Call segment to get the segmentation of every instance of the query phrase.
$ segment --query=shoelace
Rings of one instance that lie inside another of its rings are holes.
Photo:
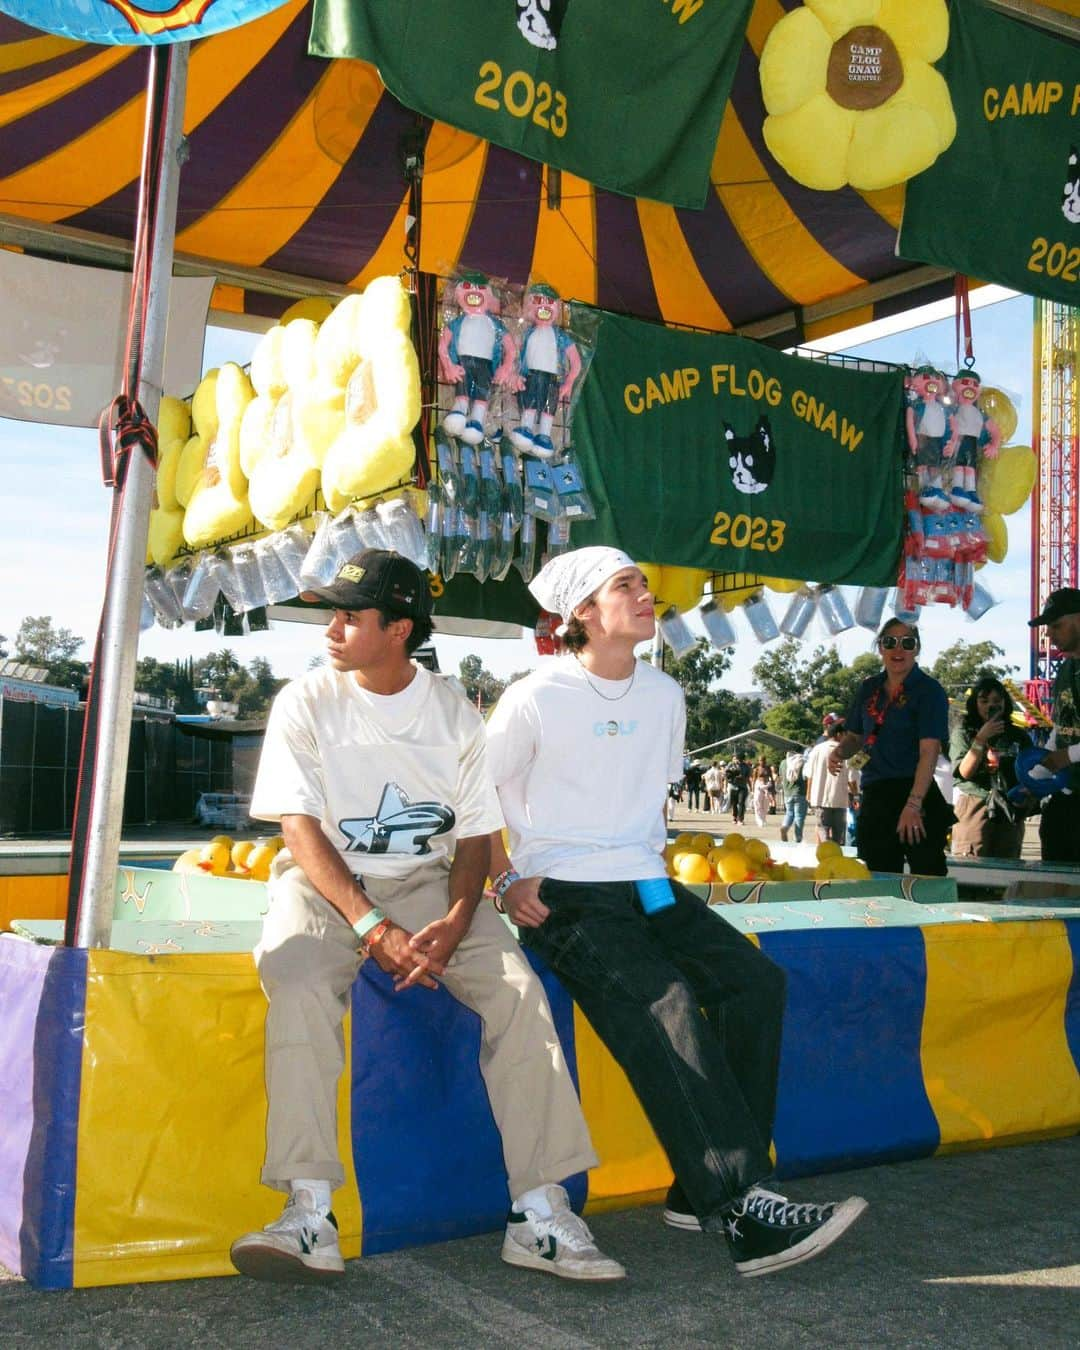
[[[318,1228],[322,1220],[326,1218],[326,1212],[319,1209],[311,1209],[299,1204],[295,1196],[290,1196],[282,1215],[270,1227],[275,1230],[284,1232],[306,1228],[314,1230]]]
[[[789,1201],[786,1197],[757,1187],[746,1196],[743,1203],[743,1211],[768,1223],[780,1226],[792,1226],[823,1221],[834,1206],[828,1204],[823,1206],[805,1202],[801,1203]]]
[[[558,1210],[549,1218],[542,1219],[530,1214],[536,1224],[542,1225],[561,1242],[572,1250],[583,1250],[595,1247],[595,1241],[588,1227],[582,1219],[570,1210]]]

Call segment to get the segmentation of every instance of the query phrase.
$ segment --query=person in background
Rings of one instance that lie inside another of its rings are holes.
[[[978,679],[968,694],[963,718],[955,725],[950,738],[949,757],[958,789],[953,805],[957,819],[952,831],[951,852],[956,857],[1020,858],[1027,811],[1025,801],[1010,800],[1009,793],[1016,788],[1016,757],[1019,751],[1032,745],[1030,736],[1012,725],[1013,702],[1001,680],[988,674]]]
[[[626,1074],[676,1174],[664,1222],[725,1244],[741,1276],[765,1275],[819,1255],[867,1208],[860,1197],[822,1206],[790,1200],[768,1188],[772,1169],[769,1150],[774,1119],[786,981],[783,971],[689,890],[665,876],[664,790],[685,735],[685,702],[678,684],[634,654],[655,630],[653,599],[641,569],[619,550],[593,546],[551,558],[528,586],[543,608],[563,618],[567,653],[506,688],[488,722],[489,763],[508,824],[509,855],[497,834],[492,840],[493,889],[519,930],[523,945],[548,963]]]
[[[282,1218],[233,1242],[230,1257],[240,1273],[268,1281],[317,1282],[341,1277],[344,1267],[330,1196],[346,1177],[338,1152],[337,1087],[346,1060],[343,1022],[360,962],[367,956],[393,980],[392,990],[423,999],[440,984],[481,1019],[479,1065],[503,1148],[511,1204],[501,1254],[508,1263],[576,1280],[622,1279],[624,1268],[598,1251],[584,1222],[570,1208],[562,1180],[597,1163],[543,987],[498,914],[481,900],[502,815],[487,767],[484,721],[459,691],[410,659],[431,632],[431,596],[426,577],[411,561],[389,550],[364,550],[342,565],[333,584],[304,595],[334,609],[325,633],[329,663],[291,682],[277,695],[270,714],[250,811],[258,818],[280,822],[286,846],[273,863],[263,930],[254,955],[268,1005],[266,1024],[267,1143],[262,1182],[288,1196]],[[410,1187],[409,1161],[398,1158],[396,1185]],[[415,1195],[415,1204],[436,1204],[438,1196]]]
[[[848,772],[848,794],[847,827],[846,843],[850,846],[855,846],[857,834],[857,823],[861,789],[861,770],[850,765]]]
[[[808,806],[806,793],[805,766],[805,752],[801,749],[788,751],[782,764],[781,773],[785,802],[785,815],[780,830],[781,841],[787,842],[789,831],[794,830],[794,841],[801,844]]]
[[[816,833],[818,842],[832,841],[843,845],[846,838],[848,799],[847,774],[839,777],[830,771],[828,758],[845,733],[845,722],[836,718],[829,720],[825,737],[811,748],[806,757],[805,770],[808,800],[817,817]]]
[[[1042,861],[1080,863],[1080,589],[1063,588],[1050,593],[1041,613],[1029,621],[1029,627],[1045,625],[1052,645],[1063,654],[1054,682],[1052,698],[1052,732],[1048,742],[1049,752],[1042,761],[1043,767],[1055,774],[1068,767],[1071,775],[1069,792],[1058,792],[1043,802],[1040,828]]]
[[[703,782],[709,809],[713,814],[720,814],[721,810],[723,793],[723,774],[718,763],[714,761],[705,772]]]
[[[934,781],[934,769],[947,735],[948,699],[941,685],[916,665],[920,642],[917,628],[894,617],[885,623],[875,639],[884,669],[862,682],[849,711],[846,729],[829,751],[828,770],[847,792],[846,762],[861,746],[868,756],[862,771],[862,795],[857,834],[858,855],[873,872],[901,873],[906,860],[913,874],[946,875],[945,838],[955,816]]]
[[[754,767],[751,782],[751,795],[755,821],[759,829],[764,829],[767,825],[770,797],[771,775],[768,767],[764,760],[760,760]]]
[[[685,771],[685,780],[688,810],[699,811],[701,807],[701,797],[703,782],[703,771],[701,765],[692,760]]]
[[[726,773],[730,796],[731,809],[734,824],[744,824],[750,778],[750,771],[744,751],[739,751],[726,767]]]

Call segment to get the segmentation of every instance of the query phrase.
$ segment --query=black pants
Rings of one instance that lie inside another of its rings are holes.
[[[733,817],[735,823],[744,823],[748,792],[747,786],[733,786],[731,790],[731,806]]]
[[[775,1108],[786,978],[782,970],[685,888],[675,883],[676,905],[646,918],[639,907],[633,883],[575,883],[544,879],[539,896],[552,913],[539,928],[521,930],[522,943],[545,958],[626,1073],[692,1207],[707,1229],[720,1229],[720,1212],[751,1185],[771,1175],[769,1151]]]
[[[1050,798],[1043,804],[1040,825],[1041,856],[1044,862],[1080,863],[1080,795],[1074,792],[1068,795],[1058,794]]]
[[[857,825],[857,850],[859,856],[873,872],[903,873],[905,859],[914,875],[946,876],[945,847],[946,836],[955,818],[951,807],[947,805],[936,784],[932,782],[923,802],[924,837],[913,843],[903,843],[897,832],[897,824],[914,782],[913,778],[880,780],[863,787]]]

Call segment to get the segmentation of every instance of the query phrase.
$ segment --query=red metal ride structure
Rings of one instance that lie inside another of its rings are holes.
[[[1050,591],[1078,585],[1078,543],[1080,539],[1080,310],[1040,299],[1035,301],[1032,441],[1039,465],[1031,516],[1031,613],[1039,613]],[[1029,699],[1049,712],[1051,686],[1061,655],[1051,648],[1045,626],[1031,629]]]

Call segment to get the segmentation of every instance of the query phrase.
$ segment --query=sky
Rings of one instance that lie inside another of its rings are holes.
[[[110,493],[101,483],[96,431],[40,426],[0,418],[0,473],[6,486],[0,504],[0,629],[9,649],[23,617],[47,615],[87,641],[79,656],[89,653],[101,606]],[[1008,518],[1009,552],[1003,565],[988,564],[978,575],[998,603],[976,624],[948,606],[929,606],[922,615],[923,664],[930,665],[938,653],[958,639],[995,641],[1024,678],[1028,672],[1028,619],[1030,615],[1030,507]],[[1031,445],[1032,300],[988,287],[982,297],[996,301],[973,310],[974,354],[982,382],[1005,390],[1018,410],[1019,424],[1012,442]],[[196,633],[191,625],[170,632],[156,627],[141,634],[139,654],[167,661],[230,647],[243,664],[264,656],[279,676],[299,675],[322,650],[322,629],[308,623],[277,623],[269,633],[226,639],[214,633]],[[950,373],[956,368],[952,301],[906,316],[914,326],[884,337],[859,329],[829,344],[832,349],[898,363],[929,362]],[[501,677],[536,666],[538,659],[531,634],[513,641],[436,637],[441,668],[456,673],[461,658],[475,651],[489,670]],[[734,618],[739,638],[724,685],[739,692],[753,689],[752,667],[763,651],[740,613]],[[225,360],[248,361],[258,335],[213,328],[208,333],[203,366],[208,369]],[[816,645],[835,645],[844,663],[871,647],[871,634],[861,627],[831,640],[815,619],[803,642],[807,655]],[[769,593],[769,603],[778,622],[790,598]],[[845,594],[853,610],[858,588],[845,588]],[[703,632],[695,616],[690,616],[691,629]]]

